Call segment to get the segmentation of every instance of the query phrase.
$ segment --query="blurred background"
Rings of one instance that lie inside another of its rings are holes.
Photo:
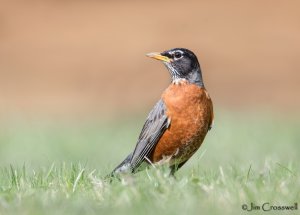
[[[162,51],[176,47],[183,47],[193,50],[199,58],[206,86],[214,102],[216,115],[216,130],[210,134],[210,142],[219,142],[225,138],[230,144],[240,144],[234,134],[238,126],[243,135],[257,135],[257,129],[269,130],[268,138],[272,138],[272,134],[282,132],[281,124],[286,124],[286,117],[298,126],[300,102],[299,96],[300,84],[300,25],[300,2],[296,0],[280,1],[197,1],[159,0],[145,1],[126,0],[122,1],[68,0],[0,0],[0,77],[1,161],[5,162],[43,161],[50,163],[55,159],[72,160],[96,159],[102,166],[115,164],[132,148],[146,116],[170,81],[169,74],[162,64],[144,56],[147,52]],[[295,131],[285,130],[285,137],[293,138],[283,146],[289,153],[296,146],[286,147],[291,143],[296,143],[299,139]],[[269,139],[270,146],[279,139]],[[207,143],[216,149],[221,149],[212,143]],[[115,152],[109,159],[105,154]],[[243,117],[252,118],[251,123]],[[103,156],[97,155],[100,150]],[[249,142],[249,149],[253,148]],[[256,142],[260,146],[264,145]]]

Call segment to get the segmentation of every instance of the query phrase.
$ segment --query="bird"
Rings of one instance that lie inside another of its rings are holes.
[[[127,173],[128,174],[133,174],[145,168],[145,166],[154,166],[166,160],[170,169],[171,176],[188,161],[201,145],[207,133],[212,127],[214,118],[213,105],[211,98],[204,85],[200,65],[196,56],[193,52],[185,48],[174,48],[166,51],[146,54],[149,57],[160,61],[165,65],[171,76],[171,82],[162,94],[160,99],[150,112],[143,126],[134,149],[109,175],[112,177]]]

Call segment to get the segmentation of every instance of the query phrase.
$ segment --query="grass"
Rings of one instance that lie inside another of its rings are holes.
[[[110,184],[101,179],[132,149],[140,128],[143,122],[143,118],[102,122],[98,120],[72,123],[29,121],[24,120],[6,123],[1,126],[0,135],[0,214],[167,214],[264,214],[263,210],[255,210],[250,212],[242,210],[242,205],[247,204],[249,208],[251,203],[260,206],[267,201],[274,205],[291,205],[296,202],[300,205],[300,179],[299,175],[300,145],[299,120],[262,115],[249,115],[245,117],[235,114],[221,113],[216,122],[214,129],[210,132],[201,148],[193,158],[177,173],[176,178],[168,177],[169,170],[165,166],[149,169],[134,176],[126,176],[120,181],[114,181]],[[283,212],[287,214],[299,214],[299,210]],[[266,213],[282,214],[282,211],[271,211]]]

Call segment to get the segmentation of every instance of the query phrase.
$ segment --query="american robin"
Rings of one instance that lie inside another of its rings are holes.
[[[207,133],[211,128],[213,121],[213,105],[210,97],[204,86],[200,66],[196,56],[192,51],[182,48],[177,48],[159,53],[150,53],[146,56],[162,61],[169,71],[173,81],[163,93],[160,100],[156,104],[149,114],[140,134],[134,151],[126,157],[124,161],[115,168],[111,174],[113,176],[127,172],[134,173],[139,170],[142,163],[150,164],[154,164],[164,160],[168,160],[172,175],[195,153],[202,143]]]

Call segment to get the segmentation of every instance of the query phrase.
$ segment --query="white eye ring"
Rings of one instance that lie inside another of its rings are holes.
[[[174,57],[177,58],[181,58],[182,56],[183,55],[179,52],[175,52]]]
[[[175,59],[179,59],[183,57],[183,52],[179,50],[175,51],[172,53],[172,54],[174,58]]]

